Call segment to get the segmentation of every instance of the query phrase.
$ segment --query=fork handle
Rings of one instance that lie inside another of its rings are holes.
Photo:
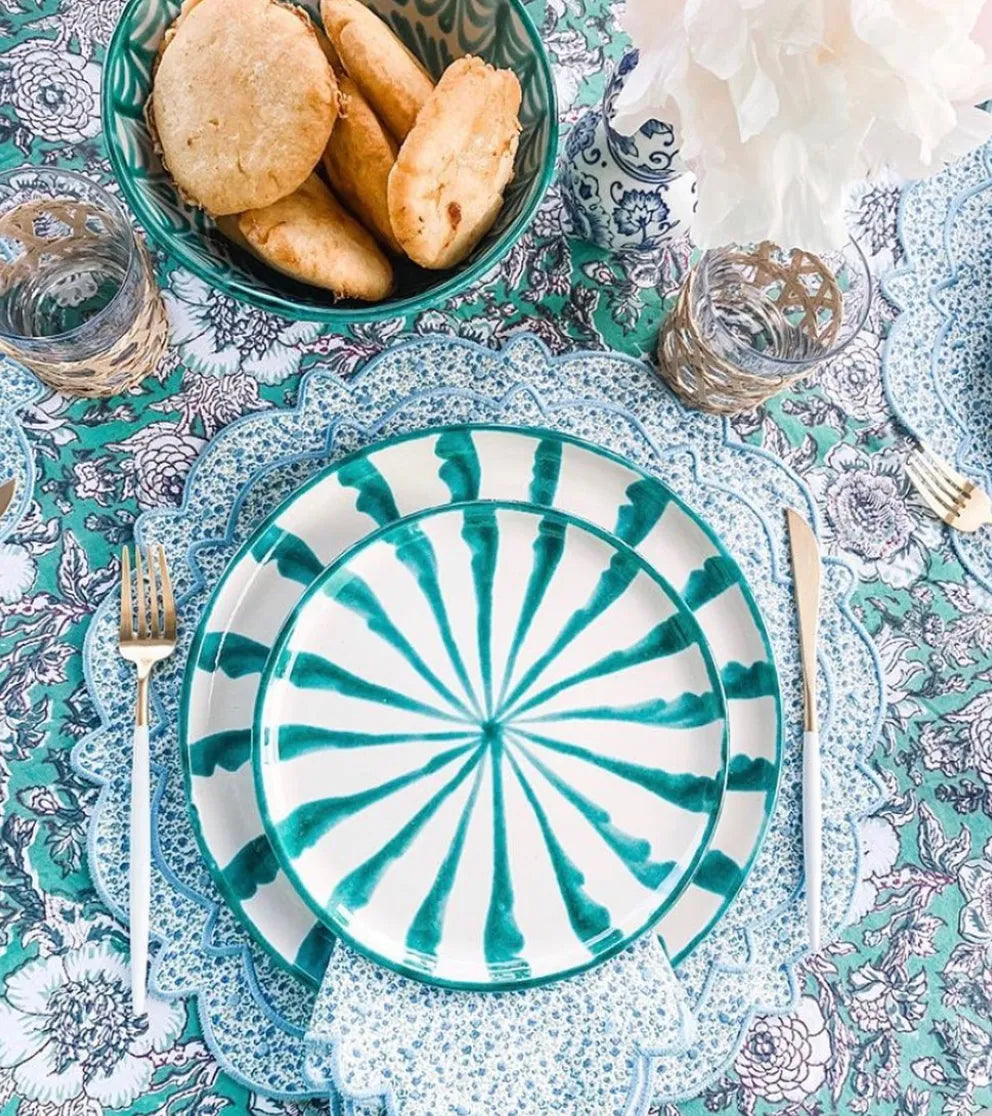
[[[129,909],[132,1003],[134,1013],[137,1017],[145,1012],[150,910],[150,862],[151,856],[149,731],[146,716],[145,723],[141,723],[139,704],[139,717],[134,729],[131,781]]]

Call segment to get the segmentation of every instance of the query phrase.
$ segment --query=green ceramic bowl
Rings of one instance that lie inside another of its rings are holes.
[[[124,196],[152,240],[188,269],[230,296],[287,318],[315,320],[338,326],[411,314],[438,305],[469,286],[492,268],[520,237],[552,179],[558,138],[557,105],[549,59],[521,0],[366,0],[368,6],[380,14],[437,77],[454,58],[470,53],[515,71],[522,85],[521,134],[514,177],[497,223],[463,265],[446,272],[429,272],[409,264],[397,266],[397,290],[392,297],[374,305],[345,299],[335,302],[329,292],[297,283],[266,267],[222,237],[209,217],[181,200],[156,155],[142,111],[151,91],[151,70],[161,38],[179,10],[181,0],[129,0],[108,49],[102,88],[102,123],[110,158]],[[302,6],[319,19],[318,0],[302,0]]]

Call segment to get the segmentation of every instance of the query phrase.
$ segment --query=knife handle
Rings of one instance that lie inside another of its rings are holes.
[[[822,836],[822,800],[819,741],[817,730],[804,732],[803,751],[803,826],[804,860],[809,944],[811,953],[818,953],[821,943],[821,858]]]

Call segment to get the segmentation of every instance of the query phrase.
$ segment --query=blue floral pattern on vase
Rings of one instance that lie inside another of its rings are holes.
[[[617,132],[609,123],[621,88],[638,61],[638,51],[627,51],[607,86],[601,107],[588,110],[571,131],[565,145],[560,179],[563,203],[577,234],[602,248],[625,254],[650,254],[660,251],[666,243],[689,233],[695,204],[695,178],[681,166],[674,131],[669,124],[655,120],[648,121],[630,137]]]

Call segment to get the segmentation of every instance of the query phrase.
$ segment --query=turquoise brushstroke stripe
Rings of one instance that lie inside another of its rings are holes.
[[[558,695],[565,690],[600,677],[615,673],[678,653],[697,643],[697,634],[679,613],[658,625],[641,640],[629,648],[610,653],[589,667],[545,688],[515,707],[501,712],[504,717],[515,716],[534,708]]]
[[[531,742],[555,752],[587,762],[637,785],[677,807],[693,813],[708,813],[713,811],[720,802],[723,780],[701,775],[678,774],[602,755],[584,747],[553,739],[517,726],[514,730]]]
[[[464,847],[468,829],[478,796],[485,768],[480,762],[476,769],[476,775],[460,817],[450,846],[439,868],[433,884],[414,917],[406,936],[405,947],[409,954],[416,955],[421,964],[431,968],[436,965],[436,950],[442,936],[445,912],[455,880]]]
[[[282,761],[325,750],[340,750],[381,747],[395,744],[444,743],[476,738],[479,734],[468,726],[464,731],[413,732],[375,733],[328,729],[304,724],[281,725],[276,731],[278,756]]]
[[[478,499],[481,482],[481,466],[471,432],[464,430],[453,430],[440,435],[435,445],[435,455],[443,461],[439,471],[439,477],[449,490],[452,503]]]
[[[717,850],[709,850],[701,862],[692,878],[692,884],[710,892],[723,896],[735,895],[744,882],[745,870],[727,855]]]
[[[313,845],[344,819],[410,785],[441,770],[464,755],[473,747],[479,748],[477,739],[469,743],[440,753],[421,766],[385,782],[351,794],[325,797],[298,806],[284,819],[277,823],[275,827],[291,859],[297,859],[303,851]]]
[[[593,899],[586,889],[586,877],[579,867],[567,854],[549,822],[546,812],[512,752],[508,750],[506,755],[527,800],[537,820],[559,888],[560,894],[572,928],[578,939],[594,954],[608,949],[622,938],[622,932],[614,925],[610,910]]]
[[[342,486],[357,489],[356,510],[370,517],[381,527],[397,520],[400,516],[390,485],[369,458],[357,458],[341,465],[337,472],[338,481]]]
[[[626,706],[595,706],[565,710],[526,718],[525,723],[553,722],[579,720],[596,720],[630,722],[654,726],[682,729],[699,727],[723,719],[723,706],[719,695],[711,691],[704,694],[685,693],[673,700],[655,699]]]
[[[483,714],[455,639],[439,584],[437,559],[431,542],[417,523],[406,523],[398,527],[394,536],[388,536],[388,543],[394,547],[398,559],[411,573],[424,596],[438,625],[443,645],[458,679],[463,687],[469,703],[477,717]]]
[[[533,470],[528,495],[529,502],[541,506],[552,506],[560,480],[563,452],[563,443],[556,439],[543,439],[538,442],[534,452]]]
[[[273,524],[260,534],[250,548],[251,556],[260,564],[273,562],[281,576],[307,586],[323,571],[324,565],[305,541],[295,534]]]
[[[365,620],[369,630],[394,648],[410,665],[417,674],[425,681],[459,713],[465,717],[471,716],[469,709],[433,671],[392,621],[376,595],[367,583],[357,575],[343,570],[324,586],[324,595],[333,598]]]
[[[532,566],[504,671],[498,703],[504,709],[507,704],[507,691],[514,673],[521,648],[563,555],[565,543],[565,533],[555,521],[544,517],[540,522],[537,536],[533,544]]]
[[[476,635],[483,693],[483,710],[487,719],[493,716],[492,626],[493,590],[499,551],[499,532],[495,510],[490,506],[482,504],[464,510],[461,536],[471,552],[470,564],[477,606]]]
[[[438,810],[478,766],[485,750],[481,742],[462,766],[409,820],[398,832],[370,858],[355,868],[336,885],[327,904],[328,910],[357,911],[367,904],[388,867],[406,853],[413,842],[427,824],[436,817]]]
[[[315,922],[299,947],[293,962],[299,970],[306,973],[317,974],[321,980],[335,945],[336,939],[332,932],[320,922]]]
[[[625,592],[641,569],[639,561],[633,553],[616,553],[601,576],[588,602],[571,616],[550,646],[528,669],[506,699],[507,704],[514,704],[557,656],[583,631]]]
[[[649,841],[629,834],[614,823],[611,815],[607,810],[584,795],[541,760],[521,742],[515,742],[515,746],[554,789],[579,812],[619,859],[623,866],[639,883],[648,888],[657,889],[678,865],[673,861],[658,862],[650,860],[651,846]],[[512,729],[506,735],[513,736]]]
[[[464,718],[448,711],[436,708],[393,689],[362,678],[319,655],[309,652],[291,652],[287,650],[279,657],[290,664],[288,674],[281,660],[278,674],[288,678],[292,685],[302,690],[321,690],[380,704],[448,721],[464,723]]]
[[[620,508],[614,534],[632,547],[638,546],[657,525],[671,501],[671,493],[652,480],[641,479],[629,485],[625,494],[629,502],[626,506]]]
[[[263,834],[246,843],[222,869],[226,881],[237,898],[241,900],[250,899],[261,886],[272,883],[278,875],[279,867],[275,854],[267,837]]]
[[[188,750],[188,758],[190,770],[193,775],[201,777],[211,777],[218,768],[234,772],[251,760],[251,732],[250,728],[223,731],[206,736],[190,744]]]
[[[233,632],[219,633],[212,632],[204,636],[197,661],[197,668],[208,671],[215,671],[219,670],[229,677],[238,678],[262,672],[270,651],[269,647],[253,639]]]
[[[728,663],[721,669],[721,679],[727,700],[748,700],[766,696],[774,696],[777,692],[777,679],[774,667],[766,660],[748,666],[735,662]]]
[[[741,792],[772,792],[777,784],[777,767],[766,759],[738,755],[733,757],[729,765],[727,783],[728,789]]]
[[[520,977],[529,974],[530,966],[522,956],[525,942],[514,915],[514,895],[510,870],[505,818],[502,753],[503,747],[501,736],[498,732],[492,739],[489,752],[491,768],[493,825],[493,867],[491,891],[483,935],[483,952],[490,970],[503,974],[509,965]]]
[[[694,612],[730,588],[740,583],[742,576],[740,569],[732,559],[719,555],[706,558],[702,568],[694,571],[690,576],[681,594],[687,606]]]

